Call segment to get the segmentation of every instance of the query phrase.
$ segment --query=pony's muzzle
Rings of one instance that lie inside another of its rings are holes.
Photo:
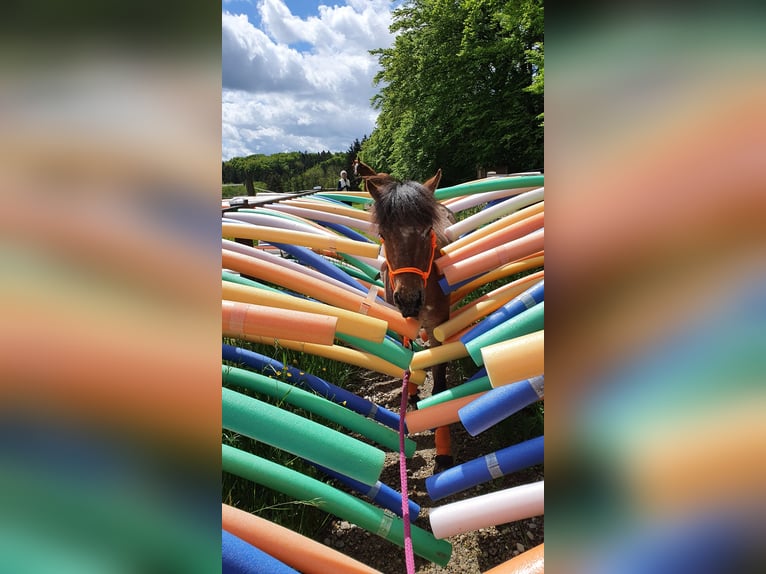
[[[424,295],[422,289],[410,290],[398,289],[400,290],[395,291],[393,296],[394,302],[401,312],[403,317],[405,318],[418,316],[423,305]]]

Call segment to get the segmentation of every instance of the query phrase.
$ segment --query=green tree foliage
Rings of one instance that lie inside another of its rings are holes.
[[[477,167],[502,166],[514,171],[543,167],[543,130],[539,116],[544,112],[542,82],[544,25],[542,0],[408,0],[394,12],[392,31],[398,33],[394,45],[388,49],[374,50],[382,69],[375,79],[381,90],[371,101],[380,112],[376,128],[362,148],[361,159],[378,169],[398,176],[421,179],[431,176],[439,166],[444,169],[444,185],[475,178]]]

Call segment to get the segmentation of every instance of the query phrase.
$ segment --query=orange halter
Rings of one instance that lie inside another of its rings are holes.
[[[437,246],[437,238],[435,232],[431,229],[431,253],[428,265],[425,271],[414,267],[403,267],[393,270],[386,256],[386,263],[389,274],[389,280],[392,291],[394,290],[394,279],[395,275],[405,273],[413,273],[421,277],[425,287],[432,271],[433,263]],[[382,238],[380,243],[383,243]]]

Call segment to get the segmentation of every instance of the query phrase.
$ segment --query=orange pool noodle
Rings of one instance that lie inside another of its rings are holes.
[[[544,544],[541,544],[531,549],[516,556],[508,561],[486,571],[482,574],[544,574]]]
[[[247,224],[222,223],[222,237],[232,237],[252,239],[307,247],[317,249],[330,249],[348,254],[376,258],[380,250],[380,246],[374,243],[362,242],[339,236],[320,235],[312,233]]]
[[[544,202],[540,202],[505,216],[494,222],[455,240],[441,249],[442,254],[451,254],[455,251],[475,241],[503,228],[525,219],[531,216],[544,211]]]
[[[333,549],[291,530],[259,517],[226,504],[222,504],[222,528],[304,574],[326,574],[330,572],[341,574],[381,574],[380,572]]]
[[[517,222],[497,229],[497,230],[449,252],[436,259],[435,263],[439,271],[446,266],[503,245],[526,235],[544,226],[544,213],[538,213]]]
[[[409,433],[416,433],[429,429],[455,423],[459,421],[458,410],[479,397],[486,393],[485,391],[434,405],[423,409],[408,412],[405,417],[407,428]]]
[[[299,338],[304,341],[320,345],[332,345],[334,341],[337,322],[337,317],[299,311],[281,309],[267,306],[224,300],[222,304],[222,336],[238,338],[243,338],[254,335],[275,338]]]
[[[531,233],[503,245],[478,254],[452,264],[446,265],[442,271],[448,282],[453,285],[493,269],[507,263],[516,261],[544,248],[544,229],[537,229]]]
[[[497,269],[486,273],[464,285],[451,294],[451,303],[455,303],[459,301],[479,287],[493,281],[532,269],[544,266],[544,251],[539,251],[512,263],[504,265]]]
[[[385,321],[322,303],[311,301],[283,293],[277,293],[267,290],[234,283],[227,281],[222,281],[222,297],[227,300],[268,306],[333,316],[338,319],[336,328],[338,332],[379,343],[383,341],[388,326]]]
[[[227,269],[260,278],[294,291],[302,293],[328,304],[359,313],[366,299],[365,295],[345,291],[272,263],[227,250],[222,250],[222,266]],[[398,310],[373,302],[366,315],[381,319],[388,323],[388,328],[402,335],[415,339],[421,327],[416,320],[411,318],[404,319]]]

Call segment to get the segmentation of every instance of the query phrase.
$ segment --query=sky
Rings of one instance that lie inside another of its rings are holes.
[[[287,151],[346,151],[356,140],[372,133],[378,113],[369,102],[379,89],[373,85],[373,77],[380,69],[376,57],[369,54],[370,49],[391,47],[394,37],[390,32],[391,10],[397,3],[380,0],[351,0],[332,2],[297,0],[222,0],[222,160],[259,153],[270,154]]]

